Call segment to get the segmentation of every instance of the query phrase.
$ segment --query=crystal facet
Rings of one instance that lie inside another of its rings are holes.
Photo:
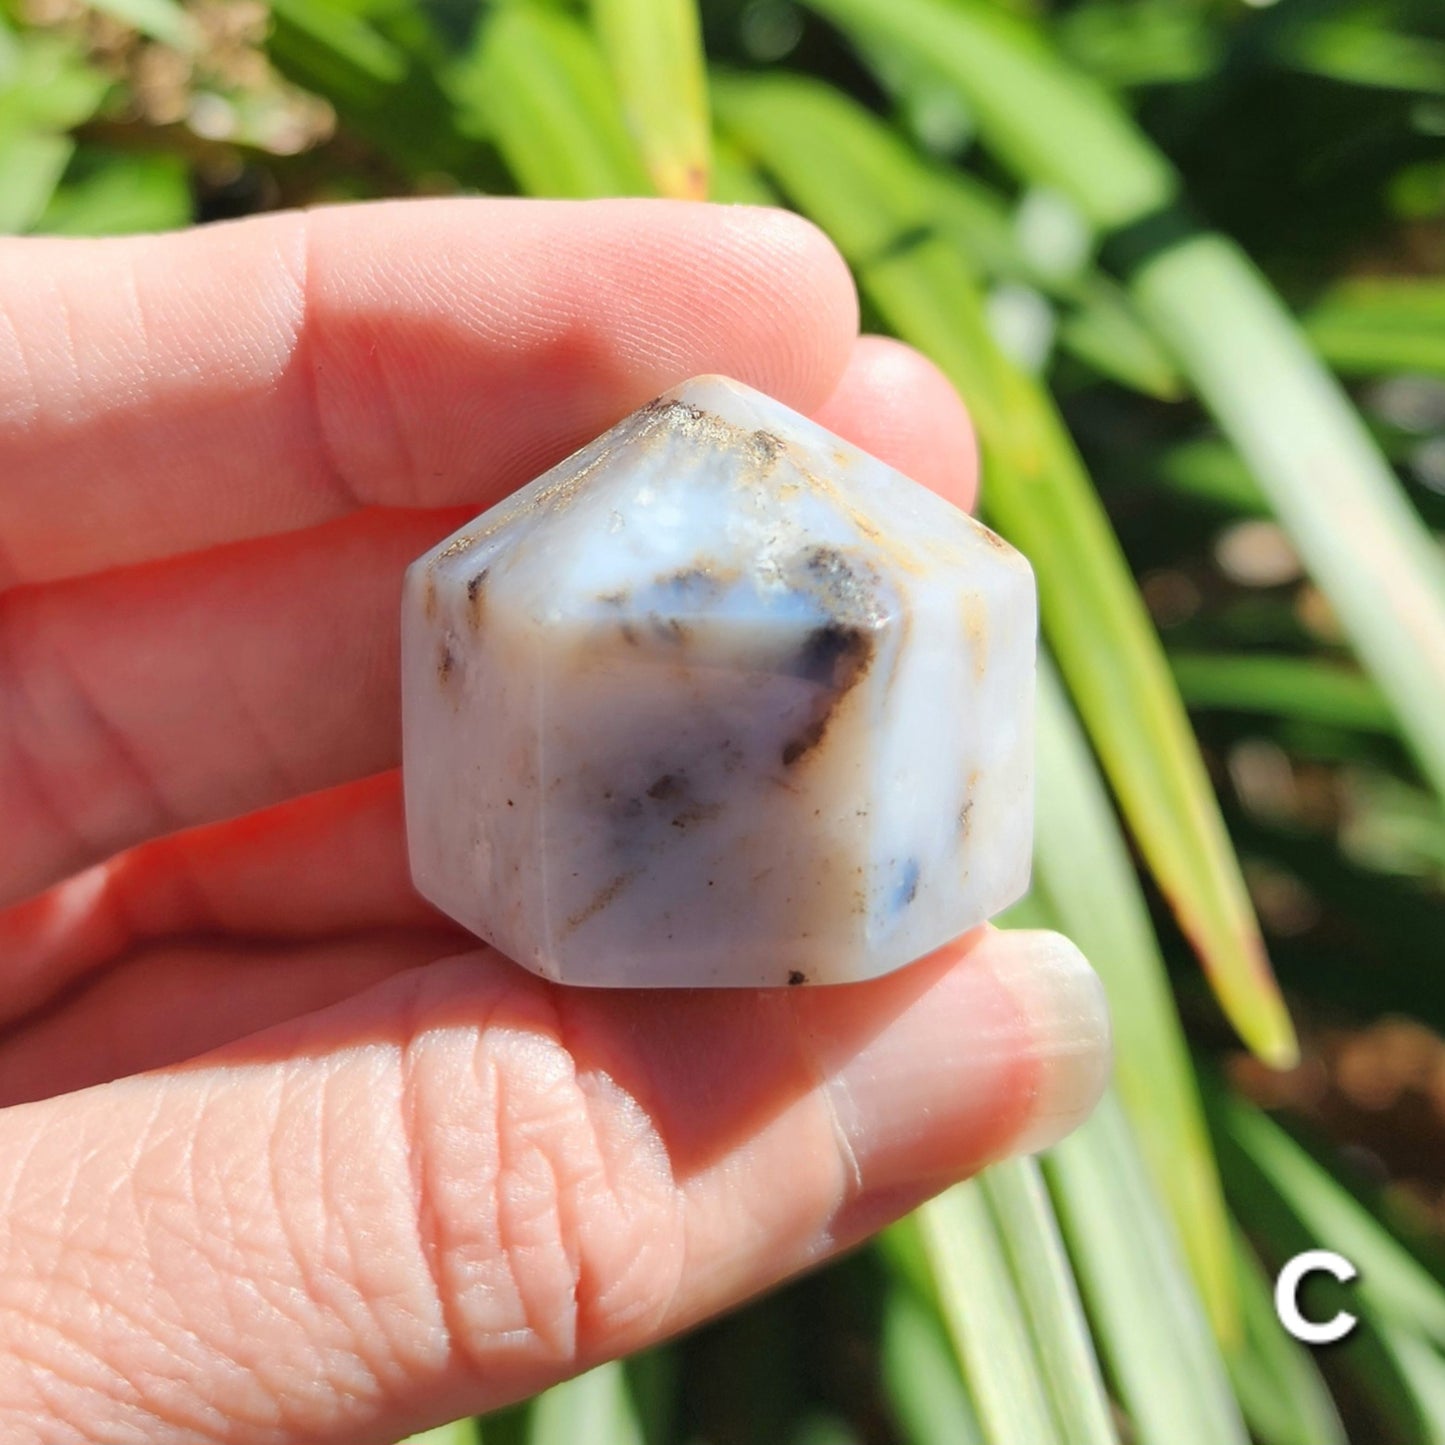
[[[434,904],[531,970],[568,983],[633,986],[750,986],[851,981],[888,973],[998,913],[1027,888],[1032,826],[1032,716],[1036,607],[1031,571],[1017,552],[949,503],[768,397],[720,377],[701,377],[666,394],[443,542],[409,568],[404,589],[403,664],[407,836],[415,885]]]

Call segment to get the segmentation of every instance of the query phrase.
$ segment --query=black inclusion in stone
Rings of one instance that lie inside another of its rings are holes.
[[[821,686],[834,688],[855,673],[869,646],[869,640],[863,629],[854,625],[831,620],[807,634],[799,654],[797,666],[798,674],[806,680]]]

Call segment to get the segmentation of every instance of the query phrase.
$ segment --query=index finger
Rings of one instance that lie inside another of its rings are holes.
[[[703,371],[727,372],[803,409],[821,402],[843,370],[857,323],[856,299],[844,262],[811,224],[781,211],[646,201],[544,202],[489,199],[387,203],[271,216],[179,234],[102,241],[13,240],[0,248],[0,584],[45,581],[315,524],[357,506],[486,506],[676,380]]]

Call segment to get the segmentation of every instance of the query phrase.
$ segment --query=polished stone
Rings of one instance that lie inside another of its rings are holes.
[[[773,400],[722,377],[698,377],[653,402],[439,545],[409,568],[404,589],[403,672],[407,836],[415,885],[427,899],[526,967],[567,983],[636,986],[780,985],[861,980],[906,964],[997,913],[1027,889],[1032,827],[1032,719],[1036,607],[1031,570],[1013,549],[951,504]]]

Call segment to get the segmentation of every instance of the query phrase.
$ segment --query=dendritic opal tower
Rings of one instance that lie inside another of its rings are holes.
[[[721,377],[698,377],[648,405],[417,560],[405,578],[403,633],[406,818],[414,884],[428,900],[529,969],[567,983],[620,986],[760,986],[853,981],[882,974],[917,958],[998,912],[1027,889],[1032,827],[1032,728],[1036,611],[1032,573],[1017,552],[949,503],[768,397]]]

